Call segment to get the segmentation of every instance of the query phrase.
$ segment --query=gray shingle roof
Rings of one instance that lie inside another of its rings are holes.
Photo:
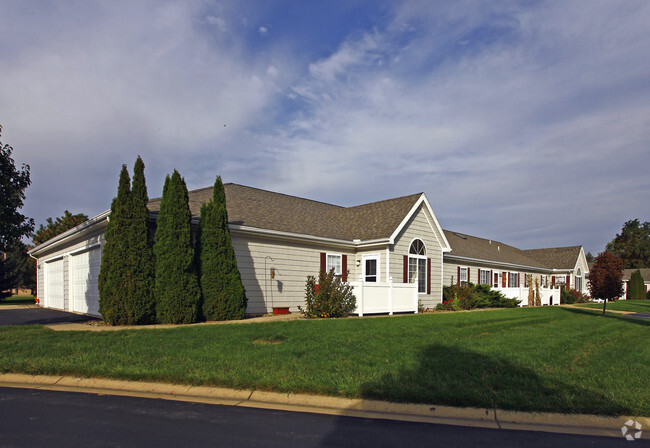
[[[571,246],[567,247],[560,247],[525,250],[523,252],[530,257],[538,260],[546,266],[557,269],[573,269],[576,265],[582,246]]]
[[[472,236],[448,230],[444,230],[445,235],[450,244],[452,251],[448,254],[451,256],[458,256],[480,260],[543,268],[548,267],[539,260],[528,255],[523,251],[515,247],[496,241]]]
[[[229,224],[351,241],[358,238],[364,241],[390,237],[420,197],[422,193],[366,204],[348,208],[283,194],[235,184],[229,183],[224,185],[226,196]],[[189,191],[189,203],[192,216],[199,218],[201,205],[211,199],[213,187]],[[161,197],[149,201],[148,209],[154,215],[159,211]]]
[[[650,281],[650,268],[641,268],[637,269],[624,269],[623,274],[623,280],[630,280],[631,276],[636,270],[640,271],[645,283],[649,283]]]

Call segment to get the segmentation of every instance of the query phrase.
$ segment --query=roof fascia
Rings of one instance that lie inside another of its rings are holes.
[[[394,244],[395,240],[411,218],[417,211],[420,206],[424,204],[434,221],[434,224],[442,238],[441,247],[443,252],[451,252],[451,247],[444,234],[444,232],[439,223],[425,194],[423,192],[420,197],[398,226],[389,239],[389,244]],[[432,231],[436,237],[434,227]]]
[[[29,256],[33,256],[43,252],[44,250],[54,248],[63,244],[75,237],[87,232],[91,228],[104,222],[108,222],[110,210],[104,212],[60,234],[35,247],[28,252]]]
[[[334,246],[349,248],[354,248],[358,245],[351,241],[295,233],[246,226],[229,224],[230,233],[235,233],[253,235],[276,239],[323,244]]]

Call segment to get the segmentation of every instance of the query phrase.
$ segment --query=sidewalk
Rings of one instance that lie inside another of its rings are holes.
[[[460,408],[433,405],[393,403],[373,400],[340,398],[302,394],[286,394],[271,392],[145,382],[136,382],[110,379],[16,374],[0,374],[0,387],[26,388],[140,397],[224,405],[369,418],[373,418],[498,429],[522,430],[598,436],[622,437],[621,429],[629,419],[641,424],[645,431],[650,431],[650,417],[608,417],[589,415],[515,412],[496,409]]]

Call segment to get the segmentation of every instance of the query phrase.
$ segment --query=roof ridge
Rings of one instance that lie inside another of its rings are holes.
[[[321,201],[310,199],[288,194],[264,189],[230,182],[223,185],[231,185],[249,189],[255,190],[287,197],[316,203],[330,206],[345,209],[346,207]]]
[[[453,234],[466,236],[469,237],[495,243],[502,244],[509,247],[522,251],[522,249],[520,249],[507,243],[502,242],[497,240],[488,238],[480,237],[468,234],[465,233],[447,229],[443,229],[443,232],[449,232]]]
[[[421,192],[417,193],[405,195],[397,197],[384,199],[367,203],[359,204],[354,206],[346,207],[345,208],[349,210],[352,209],[364,206],[379,204],[383,202],[393,201],[396,200],[403,199],[416,196],[420,196],[425,193]]]
[[[578,249],[582,247],[584,247],[580,245],[575,245],[571,246],[563,246],[551,247],[543,248],[525,249],[521,249],[524,251],[545,250],[566,249]]]

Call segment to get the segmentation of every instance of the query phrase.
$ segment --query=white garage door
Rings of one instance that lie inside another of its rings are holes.
[[[64,278],[63,259],[60,259],[45,263],[45,275],[46,279],[45,298],[45,306],[51,308],[64,309]]]
[[[101,249],[98,247],[88,251],[70,256],[70,311],[96,315],[99,315],[99,304],[98,279],[101,263]]]

